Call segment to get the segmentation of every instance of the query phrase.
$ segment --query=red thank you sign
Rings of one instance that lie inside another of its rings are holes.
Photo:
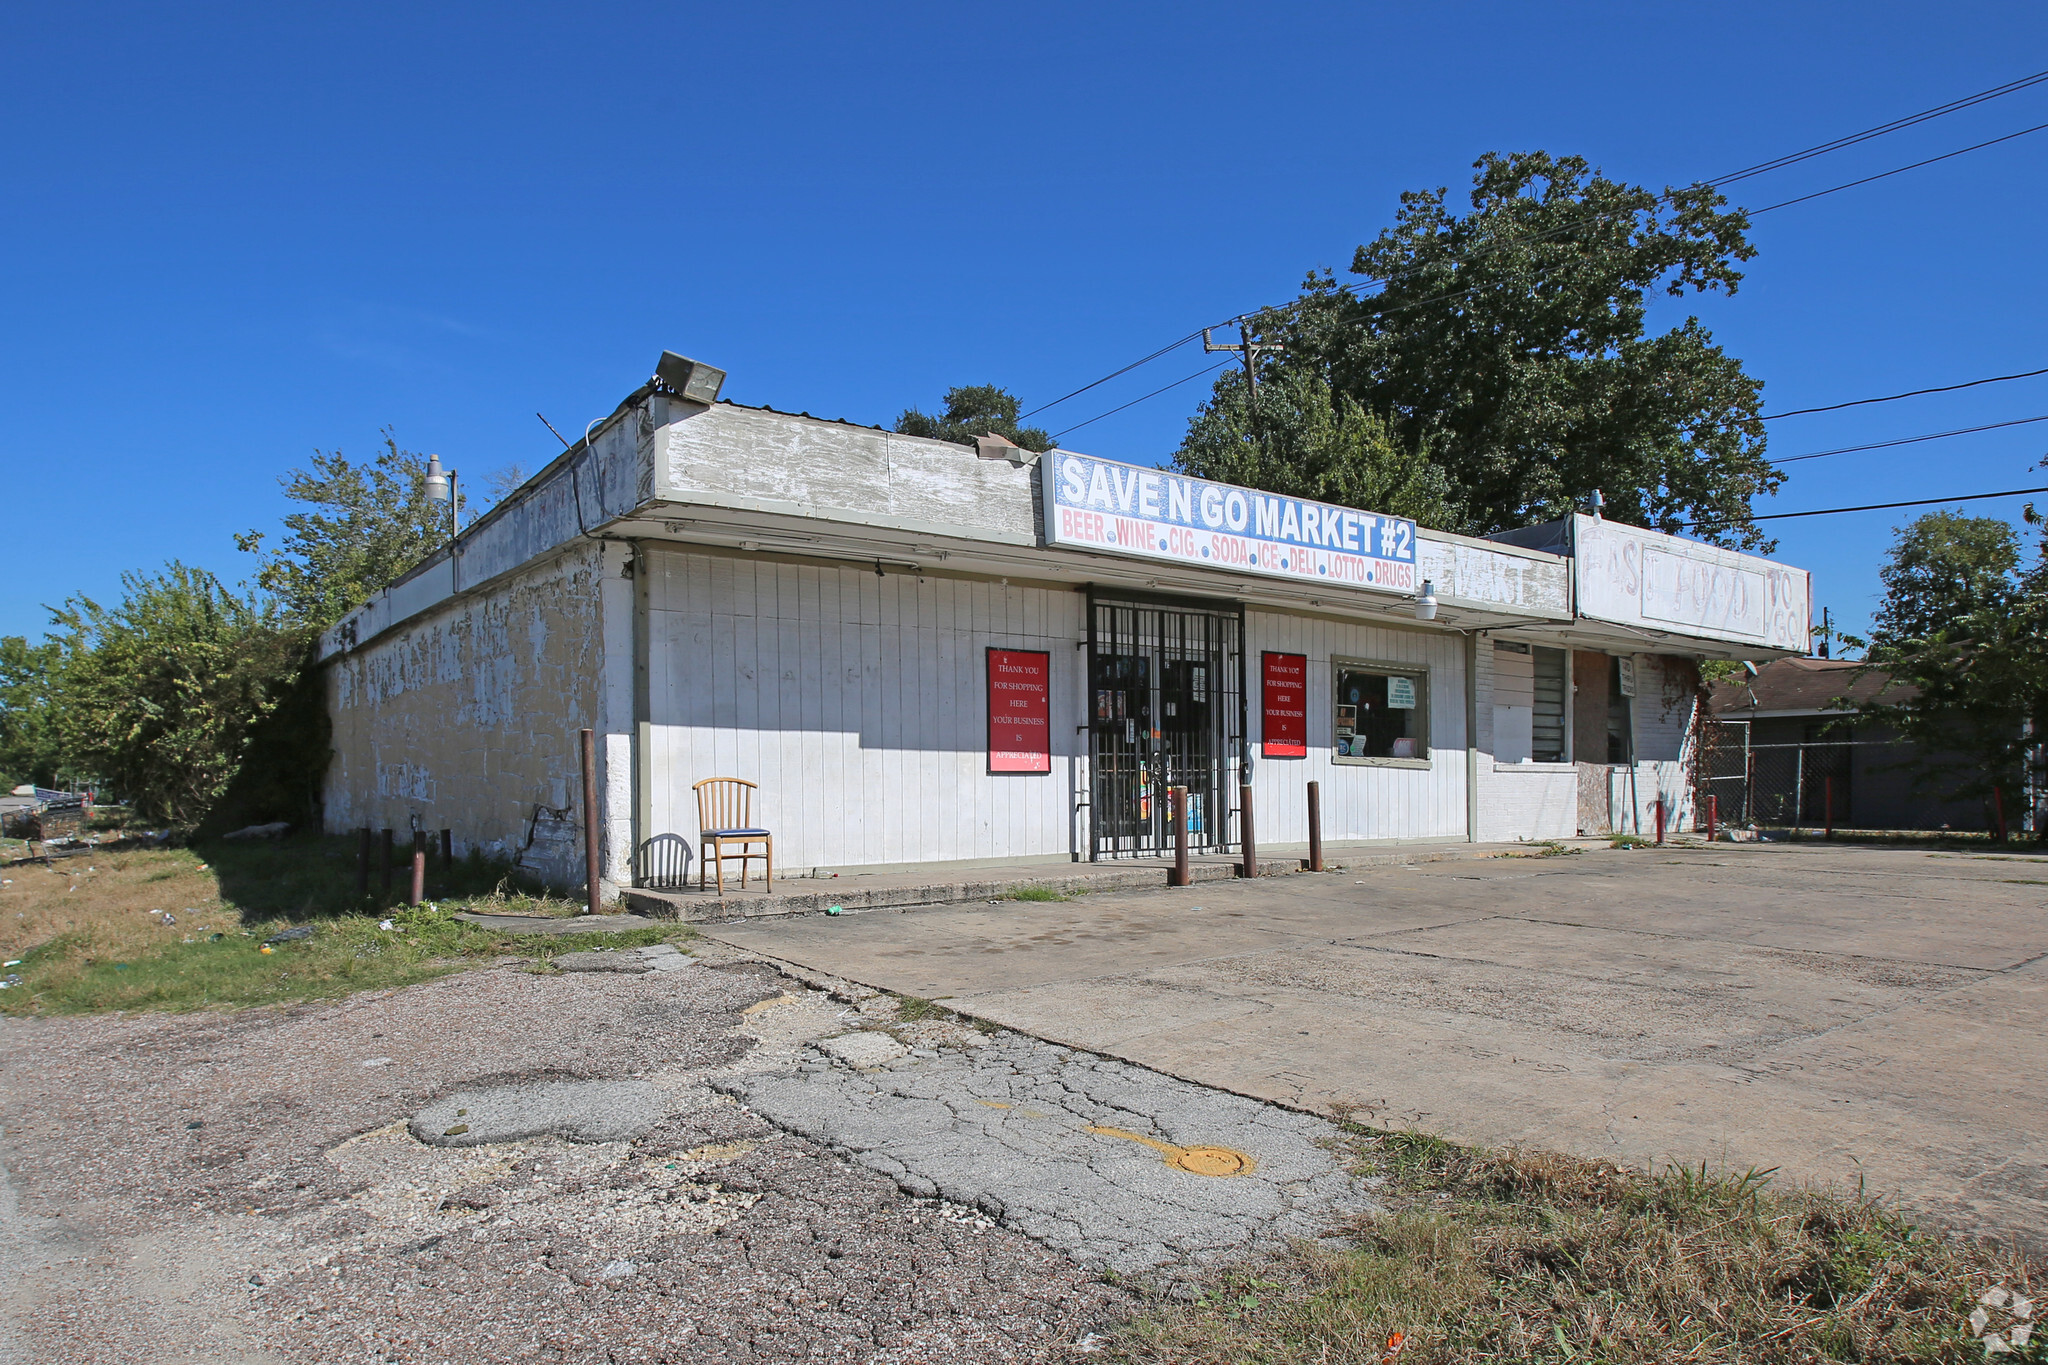
[[[1263,752],[1266,757],[1306,757],[1306,655],[1269,652],[1263,653]]]
[[[988,768],[991,773],[1047,773],[1051,772],[1049,698],[1050,652],[987,649],[988,724]]]

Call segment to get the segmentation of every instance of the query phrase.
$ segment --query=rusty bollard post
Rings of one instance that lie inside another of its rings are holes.
[[[356,885],[356,893],[359,898],[367,896],[369,889],[371,860],[372,856],[372,832],[367,826],[359,829],[359,842]]]
[[[1254,822],[1252,786],[1248,783],[1240,785],[1241,806],[1242,860],[1240,875],[1246,878],[1257,878],[1258,866]]]
[[[1718,810],[1718,796],[1709,795],[1707,809],[1707,831],[1709,843],[1715,842]]]
[[[421,830],[414,830],[413,837],[412,861],[408,905],[418,906],[424,899],[424,886],[427,858],[425,833]]]
[[[582,786],[587,897],[587,913],[594,915],[601,914],[601,896],[598,812],[596,798],[596,773],[594,731],[588,728],[580,730]]]
[[[1313,872],[1324,872],[1322,845],[1322,829],[1320,809],[1320,785],[1318,781],[1309,781],[1307,785],[1307,798],[1309,849],[1309,870]]]
[[[1665,843],[1666,821],[1666,812],[1664,799],[1660,796],[1654,803],[1655,823],[1655,843],[1660,846]]]
[[[1174,848],[1174,866],[1170,875],[1170,885],[1182,888],[1191,884],[1188,830],[1188,790],[1183,784],[1169,787],[1169,801],[1170,813],[1175,825]]]
[[[381,890],[386,895],[390,894],[393,884],[394,851],[395,831],[389,828],[381,830],[381,850],[380,854]]]

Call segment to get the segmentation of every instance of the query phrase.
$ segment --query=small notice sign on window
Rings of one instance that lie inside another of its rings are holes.
[[[989,772],[1043,774],[1051,772],[1049,697],[1050,652],[990,648],[987,652],[988,726]]]
[[[1306,655],[1268,652],[1263,653],[1262,691],[1263,695],[1263,752],[1266,757],[1306,757]]]
[[[1387,680],[1387,706],[1391,709],[1415,709],[1417,704],[1414,680],[1410,678],[1390,675]]]

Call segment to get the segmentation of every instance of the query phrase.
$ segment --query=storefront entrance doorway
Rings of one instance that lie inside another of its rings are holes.
[[[1188,787],[1189,846],[1202,851],[1226,851],[1236,845],[1234,759],[1241,757],[1244,731],[1243,613],[1237,606],[1182,601],[1095,598],[1091,594],[1089,656],[1091,859],[1162,856],[1175,848],[1167,790],[1176,784]]]

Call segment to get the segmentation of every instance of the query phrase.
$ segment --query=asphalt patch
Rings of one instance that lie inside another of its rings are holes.
[[[856,1163],[890,1178],[909,1194],[969,1205],[1090,1267],[1172,1278],[1180,1271],[1241,1256],[1255,1247],[1317,1236],[1340,1217],[1379,1209],[1325,1144],[1338,1130],[1322,1119],[1180,1081],[1145,1069],[1009,1034],[986,1047],[850,1060],[845,1038],[829,1040],[792,1070],[727,1077],[712,1083],[776,1125],[829,1145]]]
[[[454,1093],[422,1109],[408,1124],[408,1130],[418,1141],[448,1148],[555,1136],[575,1143],[624,1142],[650,1131],[664,1116],[667,1106],[663,1092],[644,1080],[539,1081]]]

